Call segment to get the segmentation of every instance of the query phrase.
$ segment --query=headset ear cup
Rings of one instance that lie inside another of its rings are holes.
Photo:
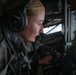
[[[26,28],[27,22],[27,14],[25,13],[23,13],[17,10],[17,11],[12,12],[10,16],[9,17],[9,24],[12,30],[17,31],[15,32],[20,32],[25,26]]]

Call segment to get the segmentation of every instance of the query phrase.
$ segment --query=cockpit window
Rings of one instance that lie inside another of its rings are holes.
[[[44,28],[43,30],[45,34],[48,34],[57,32],[62,31],[62,24],[58,24],[60,25],[56,25]]]

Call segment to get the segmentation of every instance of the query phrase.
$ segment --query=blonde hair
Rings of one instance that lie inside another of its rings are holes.
[[[26,7],[27,14],[28,16],[32,16],[36,15],[37,11],[40,9],[46,10],[45,9],[43,5],[40,0],[31,0],[31,1]]]

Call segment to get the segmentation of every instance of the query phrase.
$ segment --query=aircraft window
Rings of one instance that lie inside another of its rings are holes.
[[[62,31],[62,24],[58,24],[60,25],[56,25],[45,28],[43,30],[45,34],[48,34],[57,32]]]

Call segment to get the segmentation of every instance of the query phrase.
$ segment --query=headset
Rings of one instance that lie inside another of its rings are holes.
[[[11,29],[17,32],[19,32],[25,28],[27,26],[28,20],[26,9],[27,2],[28,4],[30,0],[26,0],[25,4],[16,8],[16,9],[11,12],[13,13],[10,13],[9,20],[9,24]]]

